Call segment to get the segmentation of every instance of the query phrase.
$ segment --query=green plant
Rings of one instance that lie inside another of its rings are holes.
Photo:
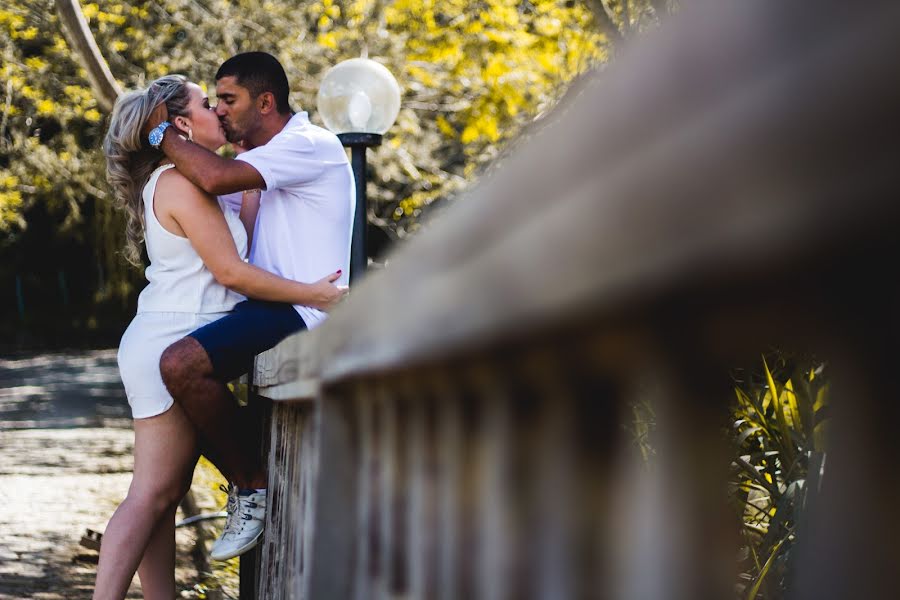
[[[828,379],[826,365],[812,357],[791,356],[779,353],[771,353],[763,357],[761,369],[735,372],[735,397],[732,428],[735,455],[732,465],[732,490],[736,508],[743,519],[740,594],[746,600],[782,598],[790,581],[793,550],[809,496],[818,490],[824,462],[824,443],[827,412]]]

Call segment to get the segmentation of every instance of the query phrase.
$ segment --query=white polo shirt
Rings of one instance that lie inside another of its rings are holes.
[[[236,158],[253,166],[265,180],[266,188],[262,195],[249,258],[250,263],[286,278],[311,284],[340,268],[343,272],[337,284],[349,284],[350,247],[354,214],[355,190],[353,174],[345,151],[336,134],[310,123],[306,111],[294,115],[282,130],[266,144],[241,154]],[[294,305],[310,330],[325,319],[326,314],[310,307]]]

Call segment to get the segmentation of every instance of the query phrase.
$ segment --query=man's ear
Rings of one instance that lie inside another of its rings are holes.
[[[276,106],[274,95],[272,92],[262,92],[257,99],[259,111],[262,114],[267,114],[275,110]]]

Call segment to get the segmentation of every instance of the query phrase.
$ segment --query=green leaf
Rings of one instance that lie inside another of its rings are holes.
[[[765,564],[761,570],[749,592],[746,600],[754,600],[756,597],[762,584],[784,543],[788,539],[788,535],[776,544]]]
[[[763,357],[763,365],[773,403],[774,410],[782,444],[781,450],[783,459],[782,463],[782,467],[786,469],[793,464],[796,458],[791,429],[787,422],[784,411],[784,406],[780,400],[779,392],[764,356]]]

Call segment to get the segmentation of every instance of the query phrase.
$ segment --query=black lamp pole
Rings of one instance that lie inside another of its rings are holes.
[[[337,135],[344,146],[351,148],[351,163],[354,176],[356,192],[356,199],[351,248],[350,273],[351,284],[360,279],[367,269],[367,247],[366,240],[367,218],[366,179],[366,148],[379,146],[382,142],[382,135],[371,133],[342,133]]]

